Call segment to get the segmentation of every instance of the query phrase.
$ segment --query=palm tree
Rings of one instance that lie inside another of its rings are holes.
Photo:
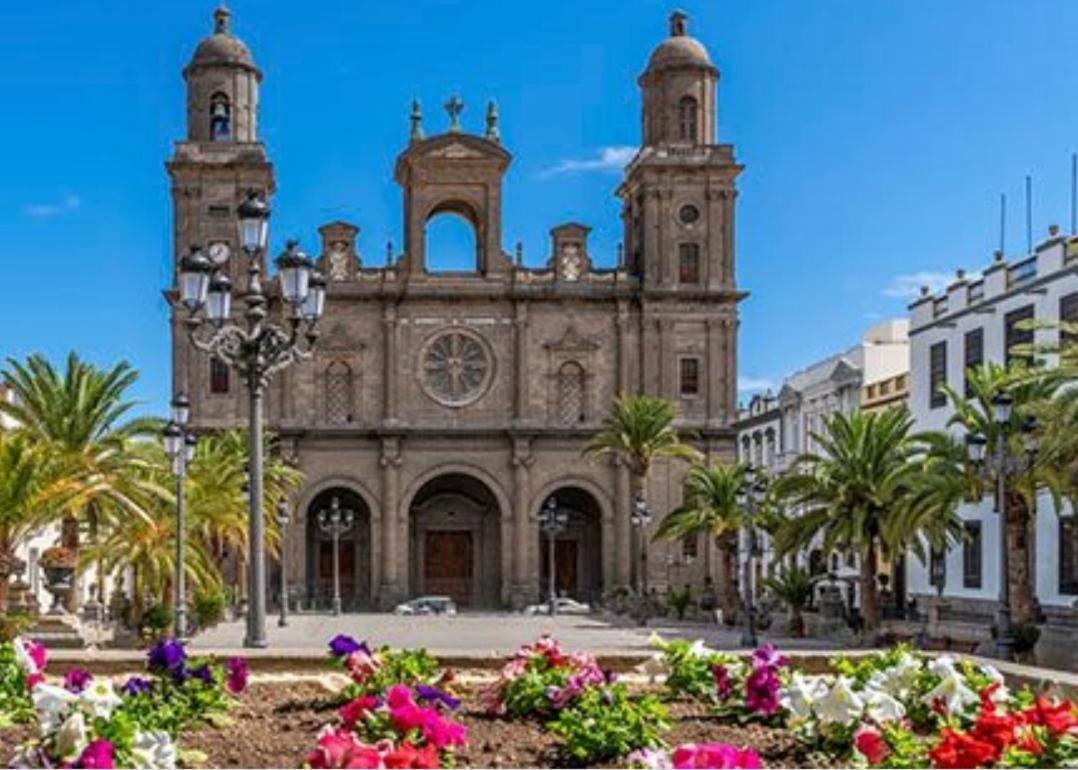
[[[615,456],[627,465],[630,475],[630,495],[633,500],[643,496],[647,477],[654,462],[661,458],[674,458],[693,462],[700,457],[699,452],[687,445],[673,424],[676,416],[674,404],[668,400],[646,395],[622,395],[614,400],[610,413],[604,421],[601,429],[584,448],[583,453],[585,457]]]
[[[878,578],[878,558],[891,559],[903,553],[925,530],[935,537],[937,533],[953,531],[955,514],[953,494],[929,494],[923,477],[928,447],[921,437],[910,436],[912,421],[904,409],[891,409],[877,413],[837,413],[825,421],[825,431],[813,436],[822,451],[801,455],[789,473],[775,482],[776,493],[801,513],[789,519],[776,535],[776,550],[780,557],[807,545],[822,536],[824,553],[837,549],[856,551],[860,557],[859,581],[862,613],[868,632],[879,626]],[[918,531],[896,527],[892,522],[903,516]]]
[[[83,360],[72,351],[62,373],[40,354],[31,355],[24,363],[10,358],[2,377],[14,396],[13,402],[0,403],[0,411],[11,417],[32,440],[42,445],[44,451],[65,467],[65,480],[46,501],[53,514],[62,514],[61,543],[77,551],[80,544],[80,526],[86,525],[94,539],[102,525],[129,516],[147,518],[150,501],[164,493],[161,488],[145,483],[147,478],[132,460],[132,442],[158,433],[160,422],[152,419],[125,420],[134,403],[126,399],[126,390],[137,380],[137,372],[124,361],[105,371]]]
[[[1028,419],[1039,412],[1050,420],[1043,452],[1009,476],[1006,500],[1000,504],[1005,513],[1008,549],[1012,555],[1009,561],[1010,594],[1015,623],[1023,624],[1035,622],[1035,614],[1029,547],[1038,489],[1047,488],[1060,504],[1060,496],[1070,488],[1074,466],[1068,468],[1064,460],[1069,446],[1078,451],[1078,445],[1071,436],[1052,439],[1061,433],[1054,425],[1066,424],[1066,394],[1053,401],[1068,376],[1065,369],[1029,369],[1021,365],[1003,366],[992,362],[967,371],[966,380],[969,396],[965,395],[947,386],[942,387],[954,410],[948,425],[961,427],[966,434],[978,433],[986,438],[986,456],[994,457],[1002,441],[1011,457],[1026,457],[1026,452],[1022,440],[1022,429]],[[984,479],[967,463],[971,497],[976,500],[992,492],[994,484],[992,477]],[[1014,398],[1010,420],[1001,426],[996,420],[994,401],[1003,392]],[[1063,409],[1063,413],[1051,415],[1052,408]]]
[[[739,607],[738,578],[738,531],[746,519],[738,501],[739,493],[745,483],[746,465],[717,463],[711,466],[700,464],[694,465],[687,474],[684,485],[685,492],[683,505],[665,515],[655,533],[655,539],[675,539],[704,532],[713,537],[719,548],[721,563],[722,592],[724,617],[732,622],[736,620]]]
[[[41,497],[55,481],[57,474],[46,455],[21,431],[0,431],[0,615],[6,608],[8,583],[16,561],[16,550],[40,528],[44,517],[39,506]]]
[[[794,564],[789,564],[776,573],[768,577],[764,582],[766,588],[788,607],[789,612],[788,633],[795,638],[802,638],[805,633],[803,610],[811,600],[815,582],[806,569]]]

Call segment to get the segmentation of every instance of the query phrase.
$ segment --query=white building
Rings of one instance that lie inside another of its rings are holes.
[[[817,449],[811,434],[822,431],[826,418],[838,412],[849,413],[860,407],[867,394],[872,394],[872,406],[894,402],[895,392],[904,392],[909,365],[908,320],[892,319],[869,327],[857,344],[794,373],[785,379],[777,396],[767,394],[755,396],[740,413],[737,425],[739,460],[765,470],[768,476],[774,477],[788,468],[800,454]],[[824,554],[814,547],[802,558],[815,574],[828,572],[849,576],[856,573],[857,561],[854,555]],[[771,544],[761,537],[761,565],[756,566],[756,573],[771,574]],[[742,537],[742,564],[747,549]],[[881,399],[877,394],[885,387],[887,391]]]
[[[1017,324],[1026,319],[1049,322],[1078,321],[1078,237],[1064,238],[1053,225],[1048,238],[1027,255],[1006,261],[1000,252],[980,278],[969,278],[961,270],[946,291],[936,296],[927,291],[910,306],[911,367],[910,408],[918,430],[958,430],[947,425],[952,413],[946,398],[936,388],[943,382],[956,389],[964,388],[966,368],[990,361],[1003,363],[1013,346],[1020,343],[1057,344],[1060,332],[1051,328],[1023,331]],[[950,617],[987,636],[999,588],[999,521],[990,498],[976,504],[963,505],[959,511],[967,527],[967,540],[945,555],[945,594]],[[1041,495],[1035,519],[1035,537],[1031,553],[1036,595],[1049,623],[1044,637],[1051,637],[1050,626],[1069,626],[1073,635],[1075,620],[1072,606],[1078,595],[1078,529],[1072,508],[1068,505],[1058,515],[1048,495]],[[913,557],[907,559],[908,590],[913,595],[934,595],[928,567]]]

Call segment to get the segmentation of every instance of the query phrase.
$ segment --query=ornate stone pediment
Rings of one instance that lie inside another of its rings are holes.
[[[435,149],[425,155],[428,157],[437,158],[459,159],[478,158],[485,157],[483,154],[458,142],[457,142]]]
[[[560,339],[545,343],[545,347],[549,350],[559,352],[583,352],[596,350],[600,347],[600,343],[594,338],[588,338],[581,336],[574,325],[569,325]]]
[[[350,335],[343,323],[336,323],[331,330],[320,338],[317,347],[318,352],[341,354],[356,354],[363,350],[366,346],[364,342]]]

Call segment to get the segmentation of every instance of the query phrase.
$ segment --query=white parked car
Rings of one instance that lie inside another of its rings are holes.
[[[456,615],[457,609],[454,601],[449,596],[421,596],[397,605],[394,610],[394,614],[401,615]]]
[[[580,602],[569,597],[559,597],[556,601],[556,613],[567,615],[586,615],[591,613],[591,608],[589,604]],[[525,608],[524,614],[529,615],[542,615],[549,614],[550,607],[548,602],[542,602],[542,603],[531,605]]]

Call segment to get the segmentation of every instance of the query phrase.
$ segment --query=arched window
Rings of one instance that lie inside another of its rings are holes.
[[[679,243],[678,249],[679,284],[690,285],[699,284],[701,276],[700,263],[700,249],[698,243]]]
[[[211,141],[218,142],[226,142],[232,140],[230,105],[227,95],[218,91],[210,99],[210,133]]]
[[[326,421],[333,424],[346,424],[354,421],[352,375],[351,368],[343,362],[335,361],[326,366],[324,382]]]
[[[583,367],[578,363],[571,361],[560,366],[557,375],[557,413],[559,421],[563,424],[568,425],[586,422],[585,401],[585,373]]]
[[[678,104],[678,115],[679,137],[682,141],[697,142],[697,121],[698,107],[696,99],[690,96],[686,96],[681,98]]]
[[[448,209],[435,212],[428,220],[425,232],[426,268],[427,272],[475,272],[479,270],[479,257],[477,231],[471,219],[462,211]]]

